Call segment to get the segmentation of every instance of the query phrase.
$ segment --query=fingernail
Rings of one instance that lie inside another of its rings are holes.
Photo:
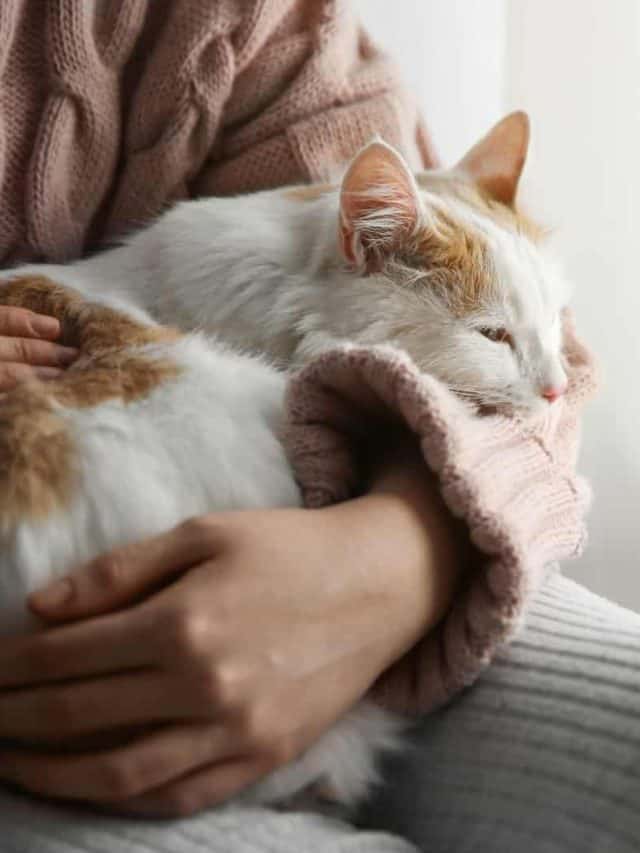
[[[38,366],[32,368],[34,372],[39,378],[44,379],[53,379],[58,377],[64,372],[59,368],[52,367],[46,366]]]
[[[35,609],[44,610],[55,609],[70,600],[73,590],[72,584],[70,578],[63,578],[32,594],[29,598],[29,602]]]
[[[60,323],[56,318],[44,315],[35,315],[31,321],[32,328],[37,334],[47,336],[56,336],[60,331]]]
[[[67,365],[74,361],[77,357],[79,353],[78,349],[70,347],[58,347],[58,353],[59,361],[63,364]]]

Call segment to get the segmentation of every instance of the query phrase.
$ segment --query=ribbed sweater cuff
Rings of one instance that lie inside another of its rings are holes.
[[[576,436],[567,441],[568,430],[576,428],[575,401],[570,395],[537,425],[501,416],[479,417],[472,414],[447,388],[432,377],[420,373],[406,355],[390,347],[368,348],[345,346],[321,355],[291,380],[287,402],[288,420],[286,442],[307,506],[319,507],[357,494],[363,472],[358,469],[358,446],[364,437],[399,419],[417,436],[427,465],[436,473],[444,501],[454,515],[466,523],[477,557],[466,576],[466,582],[442,622],[378,680],[371,693],[381,703],[400,711],[417,712],[436,707],[474,679],[493,656],[497,648],[511,638],[521,622],[528,601],[539,585],[549,564],[579,554],[585,541],[584,515],[589,491],[571,472]]]

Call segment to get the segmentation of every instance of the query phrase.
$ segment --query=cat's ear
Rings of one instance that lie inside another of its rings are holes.
[[[463,172],[485,192],[494,199],[508,206],[514,205],[519,180],[523,170],[528,148],[530,132],[529,118],[525,112],[517,111],[508,115],[497,124],[468,152],[456,166],[456,170]]]
[[[397,250],[416,229],[421,216],[421,204],[419,192],[413,176],[402,156],[390,146],[376,139],[360,151],[350,165],[342,182],[340,200],[339,242],[344,256],[348,262],[367,272],[374,272],[380,269],[386,256]]]

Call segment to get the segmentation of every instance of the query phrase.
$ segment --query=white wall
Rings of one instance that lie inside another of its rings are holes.
[[[554,242],[576,287],[575,304],[582,332],[599,355],[605,377],[605,388],[586,416],[582,466],[592,481],[596,498],[590,519],[591,543],[585,558],[564,568],[596,590],[640,610],[640,571],[636,566],[640,524],[636,519],[640,505],[640,456],[635,435],[640,426],[640,268],[640,6],[639,0],[395,0],[359,0],[356,5],[370,33],[397,58],[408,84],[417,92],[437,146],[445,162],[452,162],[507,109],[523,107],[532,114],[534,141],[524,183],[524,197],[530,208],[555,228]]]
[[[354,4],[369,33],[396,58],[406,82],[419,98],[437,149],[445,162],[453,162],[500,117],[503,111],[504,69],[507,25],[506,0],[372,0],[355,0]]]
[[[580,327],[602,362],[604,388],[586,416],[582,463],[592,482],[595,498],[590,520],[591,544],[575,573],[593,588],[640,610],[640,569],[637,558],[640,540],[640,376],[640,263],[640,4],[635,0],[513,0],[509,5],[507,99],[509,105],[523,105],[532,115],[536,146],[527,173],[526,195],[535,210],[557,228],[554,240],[575,285],[575,304]]]

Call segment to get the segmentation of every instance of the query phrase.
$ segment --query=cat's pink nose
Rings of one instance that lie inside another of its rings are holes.
[[[549,386],[544,387],[541,392],[541,396],[546,399],[549,403],[553,403],[558,399],[565,394],[567,387],[565,383],[565,385]]]

